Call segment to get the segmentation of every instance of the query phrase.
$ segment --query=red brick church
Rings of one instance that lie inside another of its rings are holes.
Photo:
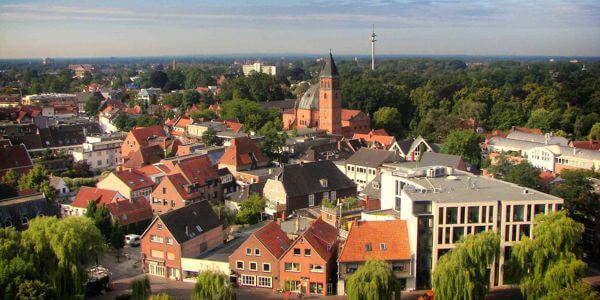
[[[355,133],[365,133],[370,131],[370,117],[360,110],[342,109],[342,98],[340,80],[339,74],[333,58],[331,52],[319,76],[319,83],[311,86],[297,103],[295,108],[285,111],[282,116],[284,129],[299,128],[317,128],[326,130],[328,134],[341,135],[350,137]]]

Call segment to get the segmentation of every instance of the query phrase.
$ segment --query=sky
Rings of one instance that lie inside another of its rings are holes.
[[[369,40],[373,23],[377,36],[376,52],[381,54],[440,55],[533,55],[556,56],[600,56],[600,0],[501,0],[491,1],[441,0],[436,1],[422,0],[295,0],[183,0],[158,1],[148,0],[93,1],[39,0],[0,0],[0,58],[147,56],[168,56],[254,53],[271,54],[275,53],[322,54],[332,49],[335,54],[369,54],[371,46]]]

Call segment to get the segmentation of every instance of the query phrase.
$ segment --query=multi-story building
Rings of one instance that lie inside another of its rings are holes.
[[[182,280],[182,258],[195,258],[223,245],[224,238],[222,224],[210,205],[207,201],[201,201],[196,203],[156,216],[149,226],[141,236],[141,243],[142,263],[144,272],[156,276],[177,280]]]
[[[52,103],[60,103],[65,104],[70,103],[77,104],[77,95],[73,94],[51,93],[45,93],[43,94],[38,94],[28,95],[22,98],[22,105],[38,105],[43,107]]]
[[[148,88],[144,89],[141,89],[139,93],[137,94],[136,99],[143,102],[150,104],[150,103],[152,99],[157,100],[158,100],[162,93],[162,90],[159,88]]]
[[[280,288],[287,291],[298,292],[305,294],[314,294],[329,295],[334,293],[335,289],[335,275],[337,271],[338,230],[336,228],[319,218],[312,223],[292,244],[281,257],[279,264],[280,270]]]
[[[411,286],[414,279],[411,266],[413,259],[410,247],[406,221],[402,220],[383,220],[381,221],[358,221],[353,223],[350,229],[347,237],[341,248],[338,260],[338,282],[337,289],[338,295],[344,295],[346,290],[345,283],[349,276],[356,272],[359,267],[365,264],[368,259],[373,259],[382,260],[389,263],[395,276],[399,279],[402,290],[407,286],[407,281]]]
[[[239,137],[231,140],[231,144],[225,151],[218,164],[219,168],[228,168],[233,175],[237,177],[237,172],[241,170],[248,170],[266,166],[269,162],[268,158],[262,154],[262,152],[255,141],[247,137]]]
[[[252,73],[254,72],[258,73],[262,73],[275,76],[276,74],[276,66],[273,66],[265,65],[259,62],[255,62],[257,63],[247,65],[243,65],[242,68],[244,76],[248,76]]]
[[[388,149],[390,151],[394,152],[398,157],[402,158],[407,161],[419,161],[423,153],[428,152],[439,152],[440,148],[437,144],[428,142],[420,136],[416,137],[418,138],[398,141],[394,141]]]
[[[280,271],[279,260],[284,253],[292,243],[287,236],[281,229],[280,225],[273,220],[252,234],[233,252],[229,258],[230,270],[237,276],[238,285],[243,286],[275,289],[279,289],[280,285]]]
[[[343,167],[345,175],[357,184],[357,188],[359,191],[363,189],[367,183],[374,179],[381,172],[381,168],[384,163],[391,163],[397,160],[396,159],[394,153],[389,151],[369,148],[361,148],[348,159]]]
[[[128,199],[139,197],[144,197],[149,201],[153,189],[155,185],[155,182],[143,174],[132,170],[124,170],[120,171],[115,171],[111,173],[106,177],[97,183],[97,187],[102,189],[118,191],[122,195]]]
[[[414,249],[415,257],[411,272],[416,276],[415,282],[407,282],[407,289],[431,288],[431,275],[439,258],[450,250],[465,235],[491,230],[498,232],[501,240],[501,253],[490,266],[490,282],[493,287],[507,283],[504,275],[506,259],[510,256],[512,246],[524,236],[531,237],[534,224],[534,216],[538,214],[546,214],[562,209],[563,200],[557,197],[510,183],[457,170],[442,165],[417,168],[402,168],[383,172],[381,178],[381,209],[393,209],[400,212],[400,218],[408,223],[410,249]]]
[[[267,201],[267,206],[265,210],[268,214],[276,215],[282,212],[289,214],[298,209],[316,206],[320,206],[324,198],[335,203],[338,199],[356,195],[356,184],[343,174],[333,162],[329,161],[317,161],[319,162],[304,163],[283,166],[280,173],[273,179],[268,179],[263,190],[263,194]]]
[[[121,147],[123,140],[121,136],[87,136],[86,141],[82,144],[82,148],[73,151],[72,154],[75,162],[82,161],[86,161],[90,166],[90,170],[103,170],[113,168],[120,164],[122,160],[121,157]]]

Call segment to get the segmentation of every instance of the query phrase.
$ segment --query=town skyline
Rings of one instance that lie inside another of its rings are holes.
[[[90,2],[56,1],[2,1],[0,3],[0,41],[4,45],[0,50],[0,58],[74,57],[178,56],[258,53],[263,54],[293,53],[306,54],[320,54],[333,47],[337,55],[366,54],[370,52],[370,36],[373,23],[378,37],[377,54],[408,55],[591,56],[600,56],[600,38],[597,34],[600,24],[596,17],[600,11],[600,5],[591,1],[564,1],[559,3],[521,2],[499,3],[456,1],[423,2],[415,1],[336,1],[332,2],[312,1],[300,3],[289,1],[254,1],[250,3],[234,1],[223,4],[200,2],[178,1],[165,5],[155,2],[104,2],[100,5]]]

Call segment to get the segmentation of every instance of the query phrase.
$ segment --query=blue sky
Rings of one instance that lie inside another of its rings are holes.
[[[372,23],[378,35],[377,52],[388,54],[461,54],[484,55],[579,55],[600,56],[600,0],[473,1],[459,0],[422,1],[416,0],[367,0],[363,1],[337,0],[322,1],[318,0],[271,0],[153,1],[149,0],[95,1],[88,0],[22,1],[0,0],[0,58],[167,55],[258,53],[326,53],[330,47],[337,54],[367,54],[370,50],[369,37]]]

